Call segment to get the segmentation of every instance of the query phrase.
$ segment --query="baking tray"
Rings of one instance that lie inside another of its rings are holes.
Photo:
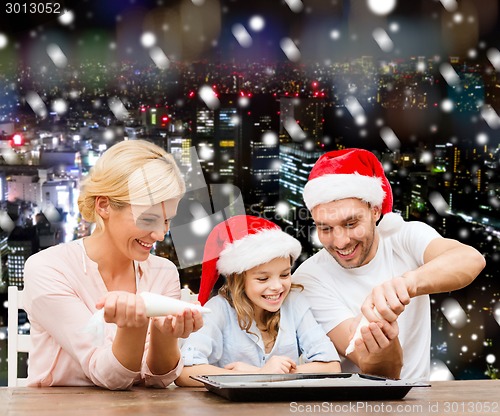
[[[417,381],[396,380],[356,373],[307,373],[305,374],[234,374],[190,376],[195,380],[202,382],[207,390],[232,401],[318,401],[373,400],[392,400],[404,398],[412,387],[427,387],[431,385]]]

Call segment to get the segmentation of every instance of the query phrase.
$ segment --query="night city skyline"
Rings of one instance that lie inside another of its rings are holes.
[[[220,210],[229,207],[227,213],[246,213],[271,219],[302,242],[304,253],[299,262],[320,249],[311,218],[300,196],[311,166],[324,151],[353,147],[374,151],[384,166],[394,193],[394,210],[408,220],[420,220],[432,225],[444,236],[472,245],[486,257],[487,267],[469,287],[456,292],[432,296],[432,373],[438,379],[498,378],[500,351],[500,284],[498,280],[500,225],[500,81],[500,41],[495,36],[499,5],[497,1],[421,1],[410,5],[396,2],[394,11],[374,10],[367,1],[288,0],[271,7],[264,1],[246,2],[232,0],[134,1],[118,6],[89,1],[63,3],[68,12],[65,17],[0,26],[0,229],[3,293],[9,283],[22,286],[23,259],[42,248],[89,234],[90,225],[80,220],[75,203],[80,182],[102,152],[117,141],[144,138],[162,146],[175,156],[190,190],[181,204],[182,212],[165,242],[155,246],[156,254],[168,257],[177,263],[182,282],[196,291],[200,273],[200,248]],[[207,219],[205,232],[189,235],[189,224]],[[5,370],[5,343],[2,339],[0,373]]]

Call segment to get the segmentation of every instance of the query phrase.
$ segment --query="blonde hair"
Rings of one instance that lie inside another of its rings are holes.
[[[226,280],[224,284],[219,290],[219,294],[224,297],[235,310],[240,328],[248,333],[252,333],[250,329],[255,316],[252,302],[248,297],[244,289],[245,285],[246,273],[244,272],[240,274],[236,273],[226,276]],[[274,343],[278,334],[280,319],[280,309],[275,312],[263,311],[263,323],[265,327],[265,331],[270,335],[270,339]],[[291,283],[291,290],[295,289],[302,290],[304,289],[303,285]],[[294,261],[291,258],[291,263]]]
[[[102,219],[96,212],[96,197],[103,196],[108,197],[111,207],[118,209],[122,208],[128,205],[138,205],[151,206],[169,199],[182,197],[185,192],[185,185],[178,168],[172,156],[160,147],[144,140],[127,140],[112,146],[100,157],[82,184],[78,201],[78,207],[83,218],[87,221],[95,223],[101,230],[104,226]]]

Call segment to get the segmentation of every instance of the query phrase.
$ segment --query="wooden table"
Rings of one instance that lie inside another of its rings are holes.
[[[97,388],[60,387],[44,388],[0,388],[0,416],[71,416],[75,415],[96,416],[126,415],[199,416],[280,416],[325,414],[330,415],[357,414],[362,415],[455,415],[500,415],[500,381],[492,380],[465,381],[432,382],[432,387],[413,388],[404,399],[392,401],[322,402],[263,402],[241,403],[228,401],[202,388],[180,388],[172,387],[162,390],[138,388],[128,391],[109,391]]]

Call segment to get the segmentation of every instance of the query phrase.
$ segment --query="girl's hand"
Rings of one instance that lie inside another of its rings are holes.
[[[224,368],[230,370],[236,371],[242,373],[255,373],[259,372],[260,368],[243,362],[234,362],[226,365]]]
[[[113,291],[108,293],[96,303],[96,309],[104,309],[104,320],[109,323],[114,323],[120,328],[133,328],[142,327],[148,324],[149,319],[146,315],[146,312],[144,302],[141,296],[137,296],[133,293],[122,291]]]
[[[186,338],[193,332],[195,332],[203,326],[203,321],[201,313],[196,310],[187,309],[182,313],[174,315],[169,315],[165,317],[159,317],[153,318],[153,323],[157,329],[164,334],[174,338]]]
[[[296,363],[291,358],[284,356],[272,356],[267,362],[260,370],[259,372],[265,374],[281,374],[294,373],[297,367]]]

